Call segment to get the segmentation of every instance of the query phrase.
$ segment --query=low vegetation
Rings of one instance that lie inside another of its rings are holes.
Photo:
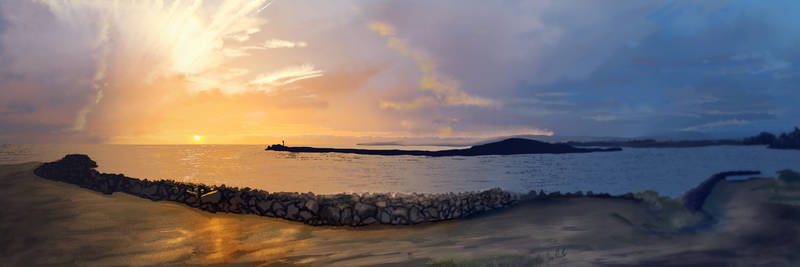
[[[792,171],[792,170],[787,169],[785,170],[778,171],[778,179],[782,184],[789,185],[799,185],[800,187],[800,173]]]
[[[553,250],[545,253],[538,254],[534,256],[522,254],[511,254],[487,256],[474,258],[470,258],[455,256],[441,258],[433,260],[427,263],[426,266],[437,267],[483,267],[506,266],[511,267],[544,266],[554,260],[566,257],[567,255],[567,248],[554,248]]]
[[[788,133],[782,133],[777,136],[771,133],[767,132],[762,132],[757,136],[746,138],[743,141],[744,144],[749,145],[767,145],[771,148],[782,149],[800,149],[800,128],[795,127],[793,131]]]
[[[709,216],[702,212],[692,212],[688,209],[678,200],[665,196],[661,196],[655,191],[650,190],[635,194],[635,198],[639,199],[646,203],[657,218],[653,221],[643,226],[649,230],[658,231],[680,231],[699,224],[707,220]]]

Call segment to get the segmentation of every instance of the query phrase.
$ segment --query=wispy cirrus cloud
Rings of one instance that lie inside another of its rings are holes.
[[[302,80],[319,77],[323,75],[323,71],[315,68],[313,65],[307,64],[294,66],[287,67],[271,73],[266,74],[262,74],[249,82],[248,84],[255,87],[256,90],[268,92],[277,87],[285,85]]]
[[[274,39],[272,39],[265,42],[264,47],[269,48],[292,48],[299,47],[297,48],[306,47],[308,43],[302,41],[296,42],[284,40]]]
[[[716,121],[688,127],[679,130],[682,131],[701,131],[715,129],[715,128],[731,126],[742,125],[748,124],[753,122],[747,120],[733,119],[728,120]]]

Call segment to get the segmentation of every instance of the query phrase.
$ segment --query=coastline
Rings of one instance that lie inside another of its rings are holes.
[[[194,208],[214,213],[221,212],[255,215],[280,218],[312,225],[329,225],[362,226],[376,224],[401,225],[409,225],[466,218],[486,212],[507,208],[526,201],[565,198],[617,198],[629,200],[636,200],[633,194],[614,196],[605,193],[597,194],[590,192],[565,193],[555,192],[548,193],[532,191],[526,194],[504,191],[498,188],[477,192],[469,192],[438,194],[407,194],[385,193],[318,195],[311,193],[283,192],[270,192],[257,189],[220,186],[212,186],[166,180],[151,181],[127,177],[121,174],[107,174],[96,171],[97,164],[86,155],[70,154],[58,161],[41,164],[33,172],[40,177],[72,184],[106,194],[121,192],[155,201],[163,200],[181,203]]]
[[[524,202],[509,208],[481,214],[466,220],[457,220],[413,226],[372,225],[363,227],[317,226],[258,216],[205,212],[171,201],[151,201],[127,194],[105,194],[64,183],[36,177],[32,172],[40,162],[0,167],[0,194],[5,208],[0,210],[0,231],[7,245],[1,251],[5,262],[14,265],[106,266],[111,265],[193,265],[234,264],[244,266],[322,266],[337,265],[360,266],[429,266],[456,261],[504,260],[517,265],[534,262],[533,266],[608,266],[749,265],[794,266],[798,261],[794,248],[800,245],[800,239],[794,233],[800,229],[800,217],[785,215],[800,214],[799,189],[782,185],[775,179],[722,180],[714,186],[703,209],[711,218],[696,226],[681,213],[673,210],[675,202],[650,194],[637,194],[643,201],[610,198],[559,198]],[[770,240],[777,237],[776,242],[754,243],[753,240]]]

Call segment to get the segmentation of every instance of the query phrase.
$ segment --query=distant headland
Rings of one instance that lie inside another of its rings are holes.
[[[766,145],[770,148],[777,149],[800,149],[800,129],[795,127],[793,132],[783,133],[777,136],[768,132],[761,132],[759,135],[742,139],[697,140],[659,141],[652,139],[636,139],[626,140],[604,141],[572,142],[566,142],[565,144],[576,146],[592,146],[650,148],[670,148],[693,147],[718,146],[723,145]]]
[[[315,153],[344,153],[370,155],[385,155],[389,156],[398,155],[427,156],[435,157],[450,156],[471,156],[494,155],[535,154],[553,154],[576,153],[602,152],[621,151],[622,149],[618,147],[606,148],[578,148],[568,144],[554,144],[534,140],[519,138],[510,138],[500,141],[481,145],[477,145],[464,149],[455,149],[435,151],[417,150],[383,150],[361,149],[322,148],[308,147],[291,147],[280,144],[272,145],[268,146],[265,150],[292,152]]]

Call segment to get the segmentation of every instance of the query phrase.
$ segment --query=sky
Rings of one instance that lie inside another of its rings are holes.
[[[568,136],[748,136],[762,131],[785,132],[800,124],[800,65],[799,1],[649,1],[627,0],[572,1],[568,0],[509,1],[447,0],[436,1],[326,0],[111,1],[21,0],[0,2],[0,143],[273,143],[280,140],[431,138],[481,138],[525,134]]]

